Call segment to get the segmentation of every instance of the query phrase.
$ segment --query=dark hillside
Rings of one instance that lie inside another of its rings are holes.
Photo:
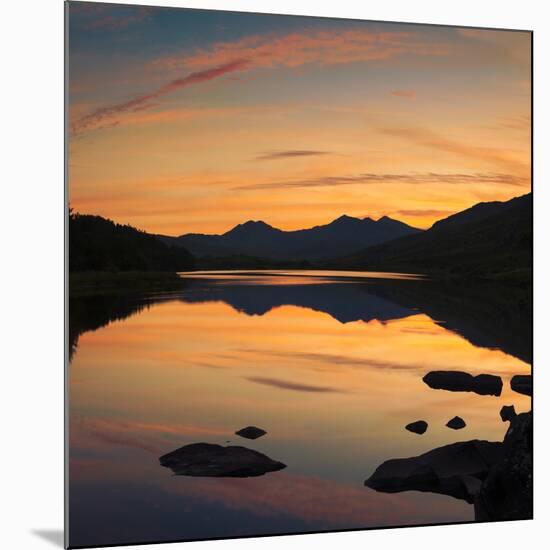
[[[357,254],[336,259],[329,263],[331,267],[339,267],[424,273],[451,276],[471,276],[485,278],[505,278],[521,280],[528,280],[532,271],[532,193],[505,202],[482,203],[438,222],[425,232],[397,239],[367,248]]]
[[[146,233],[127,225],[121,225],[99,216],[83,215],[71,212],[69,216],[69,268],[71,272],[88,271],[181,271],[191,269],[194,265],[194,258],[185,248],[168,245],[160,241],[154,236]]]

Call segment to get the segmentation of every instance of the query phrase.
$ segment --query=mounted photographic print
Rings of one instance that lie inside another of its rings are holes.
[[[525,519],[532,519],[532,330],[531,31],[475,28],[71,1],[66,4],[67,116],[67,415],[66,516],[67,544],[71,548]]]

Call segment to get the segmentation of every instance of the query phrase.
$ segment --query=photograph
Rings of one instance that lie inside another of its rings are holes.
[[[65,541],[70,548],[205,540],[533,519],[533,199],[532,136],[533,34],[530,30],[215,10],[71,1],[64,3],[65,44],[66,462]]]

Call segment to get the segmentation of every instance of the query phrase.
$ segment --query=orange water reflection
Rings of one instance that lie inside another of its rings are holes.
[[[341,323],[323,312],[289,305],[277,306],[264,315],[244,315],[222,301],[188,303],[177,299],[155,304],[133,316],[81,335],[70,370],[71,434],[71,482],[75,484],[125,482],[136,484],[147,483],[183,499],[191,496],[250,513],[287,514],[295,521],[307,522],[295,530],[343,528],[470,520],[474,518],[471,506],[446,496],[415,493],[384,495],[361,486],[363,482],[384,459],[414,455],[441,445],[467,439],[502,440],[507,425],[498,418],[503,404],[514,404],[518,412],[530,410],[530,398],[510,391],[510,376],[529,372],[528,364],[499,350],[477,347],[419,311],[388,321],[360,321]],[[286,470],[253,480],[204,480],[174,478],[157,464],[160,455],[187,443],[202,441],[221,443],[229,441],[259,450],[289,466]],[[501,397],[431,390],[422,381],[422,376],[434,368],[500,375],[504,384]],[[252,423],[267,430],[268,435],[256,441],[245,441],[233,435],[236,430]],[[404,431],[404,425],[420,418],[430,423],[426,435],[420,436]],[[458,432],[445,428],[446,422],[456,414],[464,418],[468,427]],[[313,506],[322,493],[324,505]],[[296,487],[300,487],[300,498],[296,498]]]

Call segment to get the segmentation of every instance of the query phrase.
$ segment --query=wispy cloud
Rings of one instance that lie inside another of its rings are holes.
[[[529,131],[531,128],[531,117],[527,115],[519,115],[515,116],[504,116],[497,118],[494,125],[488,127],[496,129],[502,129],[502,128],[514,130],[525,131]]]
[[[344,393],[344,390],[323,386],[318,386],[305,384],[265,377],[247,377],[247,380],[252,382],[288,390],[304,392],[323,393]]]
[[[403,139],[428,148],[443,152],[450,153],[454,155],[468,159],[472,159],[492,164],[513,172],[525,172],[529,169],[525,162],[520,161],[515,158],[506,151],[500,149],[473,145],[468,143],[464,143],[440,134],[429,129],[418,127],[399,127],[395,128],[380,128],[379,131],[383,134]]]
[[[300,157],[319,156],[331,154],[325,151],[305,150],[285,150],[279,151],[266,152],[259,155],[253,160],[263,161],[268,160],[277,160],[282,159]]]
[[[418,185],[423,184],[449,184],[456,185],[479,184],[494,184],[514,186],[522,186],[528,179],[510,174],[494,173],[431,173],[413,173],[404,174],[378,173],[364,173],[356,175],[332,176],[326,176],[317,178],[285,181],[278,181],[240,186],[235,188],[242,190],[292,188],[328,187],[347,185],[393,183]]]
[[[321,30],[306,30],[283,35],[268,34],[248,36],[235,41],[215,43],[210,49],[196,51],[191,54],[184,53],[160,58],[153,63],[158,66],[171,68],[192,67],[205,67],[227,63],[235,59],[248,59],[250,68],[297,67],[312,63],[323,65],[383,60],[406,54],[412,54],[422,56],[442,56],[447,54],[449,48],[443,44],[426,41],[425,37],[409,32],[374,32],[367,30],[353,29],[345,31]]]
[[[398,89],[390,91],[392,92],[389,93],[394,96],[406,98],[411,99],[415,99],[416,97],[416,91],[414,90]]]
[[[205,70],[193,72],[184,77],[173,80],[148,93],[140,95],[128,101],[99,108],[71,123],[72,134],[77,134],[88,129],[115,125],[119,122],[117,117],[126,113],[133,113],[151,108],[157,105],[155,100],[183,88],[218,78],[228,73],[243,70],[248,63],[242,60],[238,60]]]
[[[420,217],[429,216],[444,216],[449,215],[455,212],[447,210],[429,209],[404,209],[402,210],[398,210],[394,212],[400,215],[416,217],[416,216]]]
[[[157,106],[156,100],[183,87],[214,79],[232,72],[264,68],[285,67],[294,68],[308,64],[331,65],[344,63],[386,60],[400,55],[437,56],[446,55],[447,51],[444,45],[426,41],[418,35],[406,32],[374,32],[356,29],[342,32],[326,31],[305,31],[282,35],[253,35],[231,42],[216,43],[211,48],[174,56],[165,56],[154,61],[153,65],[162,69],[192,71],[189,75],[173,80],[153,91],[121,103],[99,108],[75,121],[71,126],[74,135],[86,130],[117,126],[120,122],[119,117],[125,113],[151,109]],[[97,28],[123,28],[131,23],[149,17],[149,12],[145,9],[125,16],[118,16],[108,13],[88,23]]]
[[[118,30],[127,28],[129,25],[141,22],[151,17],[152,9],[148,7],[140,7],[137,9],[132,9],[130,13],[126,14],[118,13],[113,13],[101,16],[88,22],[85,27],[88,29],[95,29]]]

